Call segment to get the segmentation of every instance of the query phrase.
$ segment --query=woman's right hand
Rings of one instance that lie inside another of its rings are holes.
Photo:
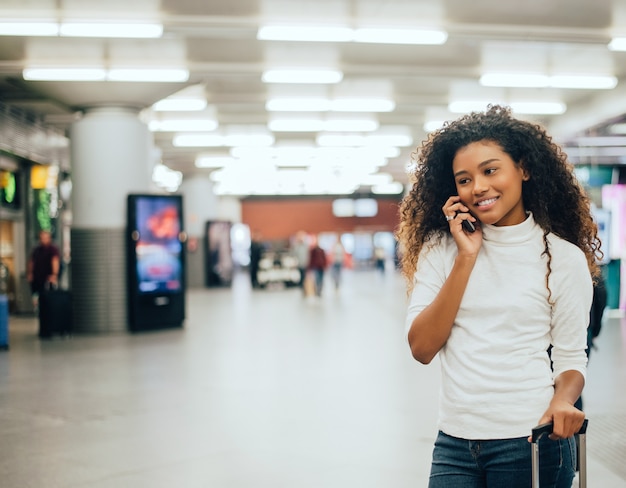
[[[451,196],[446,202],[442,208],[443,213],[450,226],[450,231],[457,245],[458,249],[459,255],[476,255],[482,244],[482,230],[478,221],[473,215],[469,213],[469,208],[462,203],[459,196]],[[468,220],[473,223],[476,229],[473,233],[465,231],[462,224],[462,220]]]

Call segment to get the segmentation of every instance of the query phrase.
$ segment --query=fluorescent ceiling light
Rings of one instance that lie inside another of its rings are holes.
[[[535,73],[484,73],[480,78],[480,84],[484,86],[499,87],[523,87],[540,88],[547,87],[581,89],[613,89],[617,84],[617,78],[613,76],[597,75],[547,75]]]
[[[272,132],[319,132],[323,131],[334,132],[353,132],[374,131],[379,127],[378,121],[371,119],[322,120],[318,119],[292,119],[288,118],[282,119],[277,119],[269,120],[268,127]]]
[[[218,147],[224,145],[224,136],[217,134],[178,134],[174,136],[172,143],[175,147]]]
[[[278,98],[267,100],[265,107],[267,111],[283,111],[287,112],[291,111],[300,112],[321,112],[330,110],[331,103],[328,99],[322,98]]]
[[[153,120],[149,122],[149,130],[155,132],[208,132],[213,131],[218,127],[218,123],[216,120],[206,119],[171,119],[169,120]]]
[[[566,110],[566,105],[561,102],[512,102],[509,104],[513,112],[520,114],[545,114],[550,115],[563,114]]]
[[[503,87],[545,87],[549,86],[549,77],[543,74],[529,73],[484,73],[480,78],[480,84],[484,86]]]
[[[338,112],[389,112],[394,110],[395,106],[395,102],[389,99],[375,98],[342,98],[331,100],[324,98],[277,98],[266,101],[266,110],[271,111],[313,112],[337,111]]]
[[[101,23],[71,22],[67,22],[60,25],[59,31],[61,36],[76,37],[93,37],[116,38],[158,38],[162,36],[163,32],[163,25],[154,23],[139,23],[135,24],[127,23]]]
[[[342,120],[338,119],[339,120],[328,120],[324,122],[323,130],[330,132],[369,132],[378,129],[379,125],[378,121],[373,119],[346,119]]]
[[[59,32],[59,27],[57,23],[53,22],[29,22],[18,20],[12,22],[8,21],[0,22],[0,35],[9,36],[57,36]]]
[[[468,113],[474,111],[484,111],[490,103],[498,103],[498,100],[459,100],[450,102],[448,106],[448,110],[453,113]]]
[[[447,32],[438,30],[405,29],[360,28],[355,30],[354,38],[355,42],[375,43],[402,44],[422,44],[435,45],[445,43],[447,39]]]
[[[557,88],[588,89],[614,89],[618,81],[616,77],[612,76],[575,75],[554,75],[550,77],[550,86]]]
[[[226,133],[220,130],[220,133],[206,134],[176,134],[173,139],[173,145],[177,147],[218,147],[222,146],[237,147],[267,147],[273,145],[275,141],[274,135],[267,133],[258,133],[230,131],[226,128]]]
[[[0,21],[0,35],[15,36],[48,36],[87,37],[122,38],[160,38],[163,33],[163,25],[154,23],[141,23],[133,24],[129,23],[77,22],[65,22],[60,24],[56,22],[37,22],[17,20],[12,22]]]
[[[221,168],[232,164],[235,160],[234,158],[225,156],[198,156],[195,161],[195,166],[199,168]]]
[[[262,26],[257,33],[257,39],[264,40],[295,41],[324,42],[348,42],[352,41],[370,43],[405,44],[442,44],[446,42],[448,36],[445,31],[434,29],[410,29],[362,28],[352,29],[341,26],[309,26],[305,25],[293,26],[270,26]]]
[[[25,68],[23,71],[23,76],[25,80],[50,81],[104,81],[106,78],[106,70],[102,68]]]
[[[275,137],[271,134],[229,134],[224,137],[224,145],[232,147],[267,147],[273,145],[275,141]]]
[[[377,98],[340,98],[331,101],[331,111],[356,112],[392,112],[395,108],[395,101],[389,99]]]
[[[323,130],[324,126],[324,121],[317,119],[277,119],[268,121],[268,128],[274,132],[317,132]]]
[[[187,80],[189,75],[188,70],[178,69],[116,69],[106,70],[103,68],[39,68],[31,67],[23,69],[23,77],[27,80],[54,81],[114,81],[137,82],[183,82]]]
[[[324,147],[356,147],[365,145],[366,139],[365,135],[351,134],[346,135],[340,134],[320,134],[316,139],[317,145]]]
[[[312,143],[307,141],[306,145],[280,145],[269,147],[260,148],[242,147],[233,147],[230,151],[230,155],[236,158],[243,159],[260,159],[269,160],[273,162],[278,159],[300,159],[311,158],[317,149]]]
[[[351,41],[353,37],[353,33],[352,29],[345,27],[340,27],[322,26],[318,27],[310,26],[273,26],[269,25],[260,27],[257,33],[257,39],[262,40],[297,41],[330,42],[346,42]]]
[[[310,84],[328,84],[339,83],[343,77],[342,71],[327,69],[272,69],[264,72],[262,76],[262,81],[266,83],[296,83],[301,84],[305,83]]]
[[[173,68],[153,69],[155,68],[113,68],[108,71],[107,80],[112,81],[137,82],[184,82],[188,80],[189,76],[189,72],[187,69]]]
[[[319,146],[326,147],[363,147],[370,151],[374,148],[385,148],[387,157],[397,157],[400,151],[397,147],[405,147],[413,145],[413,139],[409,134],[393,133],[382,133],[374,132],[366,135],[360,134],[348,134],[324,133],[317,135],[316,142]],[[338,131],[342,133],[348,131]]]
[[[205,109],[207,105],[206,99],[200,98],[165,98],[152,105],[152,109],[157,112],[176,111],[199,111]]]
[[[433,132],[443,127],[443,126],[446,121],[444,120],[429,120],[424,123],[423,127],[424,131],[428,133]]]
[[[448,111],[455,113],[467,113],[475,111],[484,111],[489,103],[501,103],[510,106],[513,112],[520,114],[548,115],[563,114],[566,110],[566,104],[556,101],[513,101],[509,102],[494,100],[490,101],[478,100],[466,100],[464,101],[454,101],[449,104]]]
[[[626,51],[626,37],[614,37],[610,42],[607,47],[612,51]]]
[[[407,147],[413,145],[413,137],[409,134],[403,134],[399,133],[395,134],[391,133],[374,133],[366,136],[366,145],[369,146],[375,145],[376,146],[390,146]]]

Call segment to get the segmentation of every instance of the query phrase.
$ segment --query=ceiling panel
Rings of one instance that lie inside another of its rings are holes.
[[[149,61],[177,59],[191,70],[186,83],[55,82],[25,81],[21,72],[39,38],[0,36],[0,100],[40,113],[50,123],[64,130],[89,106],[120,105],[135,107],[138,111],[191,85],[202,86],[209,104],[214,107],[221,129],[230,125],[265,124],[272,115],[265,111],[267,97],[278,94],[287,86],[262,84],[262,70],[270,66],[319,66],[322,60],[343,70],[344,78],[338,88],[304,85],[298,89],[305,94],[327,93],[330,97],[360,83],[385,83],[397,106],[391,113],[371,113],[383,127],[406,126],[414,138],[413,147],[404,148],[381,169],[394,175],[397,180],[406,183],[405,168],[411,151],[426,135],[423,125],[434,112],[445,112],[450,98],[461,86],[479,88],[478,79],[484,66],[486,46],[501,45],[507,65],[520,67],[534,60],[519,47],[532,45],[537,57],[553,55],[549,68],[575,59],[579,69],[590,73],[607,63],[619,79],[617,88],[605,91],[560,89],[534,90],[533,96],[556,95],[569,105],[563,116],[528,116],[554,129],[560,139],[574,139],[577,132],[615,120],[626,112],[626,90],[622,86],[626,72],[626,53],[609,51],[606,45],[613,31],[626,33],[626,16],[619,2],[578,0],[529,0],[523,3],[506,0],[434,0],[430,1],[374,0],[235,0],[228,2],[213,0],[143,0],[131,6],[150,5],[157,9],[149,14],[164,22],[163,40],[61,40],[53,37],[43,41],[49,52],[45,60],[62,62],[76,56],[90,43],[101,47],[105,64],[121,56],[141,66]],[[437,25],[449,31],[446,44],[435,46],[354,43],[257,41],[256,30],[264,18],[292,25],[322,21],[356,27],[366,23],[397,28]],[[162,148],[163,162],[189,176],[202,172],[193,165],[197,152],[226,153],[228,148],[173,148],[172,133],[155,133],[155,142]],[[73,0],[32,0],[26,3],[13,1],[0,4],[0,18],[24,9],[22,15],[81,3]],[[124,6],[125,2],[90,2],[90,10],[102,17]],[[313,144],[317,133],[282,133],[275,133],[277,144],[309,139]],[[490,92],[493,99],[502,94],[508,99],[528,94],[511,87]],[[582,56],[586,51],[598,49],[602,56]],[[69,46],[68,52],[54,46]],[[284,95],[295,93],[292,86]],[[70,7],[58,11],[59,16]]]

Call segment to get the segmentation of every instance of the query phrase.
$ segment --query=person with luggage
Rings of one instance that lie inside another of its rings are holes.
[[[495,105],[482,112],[473,112],[447,124],[430,135],[417,151],[412,187],[401,203],[398,234],[403,250],[401,265],[410,297],[406,317],[407,339],[414,359],[426,365],[438,356],[441,372],[438,432],[433,451],[429,487],[518,488],[531,486],[531,460],[530,433],[536,425],[553,422],[553,434],[541,440],[541,487],[571,488],[576,462],[574,435],[581,427],[586,415],[574,406],[584,386],[587,358],[585,352],[593,281],[599,274],[600,243],[587,196],[579,184],[565,155],[541,126],[515,118],[509,108]],[[547,349],[552,345],[553,370]]]
[[[250,247],[250,262],[249,269],[252,288],[261,288],[258,280],[259,264],[262,258],[265,247],[262,241],[262,237],[260,231],[254,231],[252,235]]]
[[[38,244],[33,250],[30,256],[27,267],[27,279],[31,287],[31,291],[35,297],[39,296],[46,287],[53,286],[58,286],[59,273],[60,269],[60,255],[59,250],[52,240],[50,231],[42,229],[39,233],[39,240]]]

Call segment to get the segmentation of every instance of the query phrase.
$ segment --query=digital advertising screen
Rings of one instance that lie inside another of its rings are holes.
[[[182,227],[182,204],[179,198],[168,196],[134,196],[134,208],[136,236],[135,242],[137,285],[139,293],[150,293],[177,292],[181,291],[183,284],[183,263],[182,259],[183,245],[180,238]]]

